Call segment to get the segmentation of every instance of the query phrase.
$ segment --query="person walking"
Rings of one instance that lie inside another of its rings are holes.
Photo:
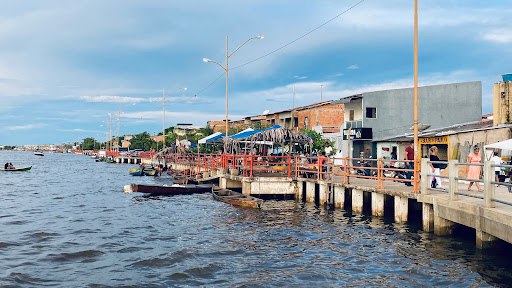
[[[477,180],[480,178],[481,166],[476,166],[468,165],[467,168],[467,178]],[[475,145],[473,149],[473,152],[468,155],[468,161],[466,162],[474,164],[481,163],[481,156],[479,152],[479,147]],[[483,192],[483,191],[480,187],[480,186],[479,182],[475,181],[470,181],[468,189],[468,191],[471,191],[472,186],[474,182],[478,190],[478,192]]]
[[[500,154],[496,151],[492,154],[494,155],[490,160],[494,162],[495,165],[499,165],[503,164],[502,158],[497,155]],[[502,167],[495,167],[495,180],[496,182],[500,182],[499,180],[499,176],[501,168]],[[497,185],[497,187],[500,187],[500,185]]]
[[[432,189],[433,188],[444,189],[442,186],[441,179],[440,177],[436,177],[436,176],[440,176],[440,168],[442,164],[438,163],[430,163],[430,167],[434,176],[431,177],[431,181],[430,181]],[[430,148],[430,161],[440,161],[440,160],[437,155],[438,151],[438,149],[435,145]]]
[[[405,164],[406,169],[414,169],[414,142],[411,141],[410,145],[405,149],[405,160],[409,160],[411,161],[406,161]],[[407,179],[411,179],[412,177],[413,172],[411,171],[407,171],[406,176]],[[414,185],[410,182],[405,182],[405,185],[408,186],[412,186]]]

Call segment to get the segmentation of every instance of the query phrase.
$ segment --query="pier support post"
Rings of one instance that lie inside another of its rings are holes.
[[[477,230],[476,233],[476,247],[479,249],[483,249],[491,247],[496,240],[497,238],[487,233],[480,230]]]
[[[225,177],[220,177],[219,180],[219,187],[223,189],[226,189],[227,187],[227,178]]]
[[[324,205],[327,203],[328,195],[328,187],[326,183],[321,181],[319,181],[319,205]]]
[[[336,186],[334,187],[335,191],[334,200],[335,201],[334,206],[335,204],[335,208],[344,208],[345,200],[345,188],[341,186]]]
[[[445,219],[438,216],[434,216],[434,233],[437,235],[442,235],[440,236],[446,235],[450,235],[452,234],[455,223],[451,221]]]
[[[316,183],[310,181],[306,181],[306,202],[314,203],[315,201],[315,185]]]
[[[433,232],[434,230],[434,212],[433,205],[428,203],[422,203],[422,218],[423,230],[426,232]]]
[[[394,210],[394,214],[395,222],[400,223],[406,222],[408,219],[408,198],[406,197],[395,196]]]
[[[303,195],[304,185],[305,185],[304,181],[297,181],[296,184],[296,188],[295,199],[300,200],[298,201],[303,201]]]
[[[371,207],[372,211],[372,215],[377,216],[384,216],[384,194],[379,193],[375,192],[372,192],[372,203]]]
[[[357,189],[353,189],[352,192],[352,211],[355,213],[362,213],[363,211],[363,202],[364,204],[363,198],[364,200],[363,194],[363,190]]]
[[[252,182],[248,181],[242,181],[242,194],[245,195],[251,195],[251,186]]]

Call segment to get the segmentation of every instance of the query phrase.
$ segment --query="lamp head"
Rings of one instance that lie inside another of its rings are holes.
[[[189,89],[185,87],[185,88],[182,89],[186,91],[187,89]]]
[[[263,39],[264,37],[264,35],[259,35],[261,36],[256,36],[255,38],[259,39]]]
[[[211,62],[213,61],[207,58],[203,58],[203,61],[206,62]]]

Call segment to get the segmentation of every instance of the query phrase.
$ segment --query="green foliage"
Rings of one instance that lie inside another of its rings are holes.
[[[130,148],[131,150],[136,149],[143,149],[147,151],[151,150],[151,149],[156,147],[156,142],[151,139],[150,140],[150,136],[148,132],[142,132],[142,133],[135,135],[130,141]]]
[[[325,147],[325,143],[329,143],[332,148],[333,146],[333,141],[326,139],[323,138],[321,134],[315,131],[311,130],[309,130],[301,129],[301,132],[305,133],[313,138],[313,145],[312,150],[319,152],[323,151]],[[333,147],[333,153],[336,153],[335,149]]]

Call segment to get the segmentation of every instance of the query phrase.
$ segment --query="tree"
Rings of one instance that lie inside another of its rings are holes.
[[[333,145],[333,141],[326,139],[323,138],[321,134],[315,131],[302,129],[301,132],[305,133],[313,138],[313,145],[312,150],[315,151],[323,151],[324,147],[325,147],[325,143],[329,143],[331,147],[334,147]],[[335,149],[333,148],[333,153],[336,153]]]
[[[147,151],[151,150],[152,148],[156,147],[156,142],[150,138],[150,136],[148,132],[142,132],[142,133],[135,135],[130,141],[130,149],[143,149]]]

